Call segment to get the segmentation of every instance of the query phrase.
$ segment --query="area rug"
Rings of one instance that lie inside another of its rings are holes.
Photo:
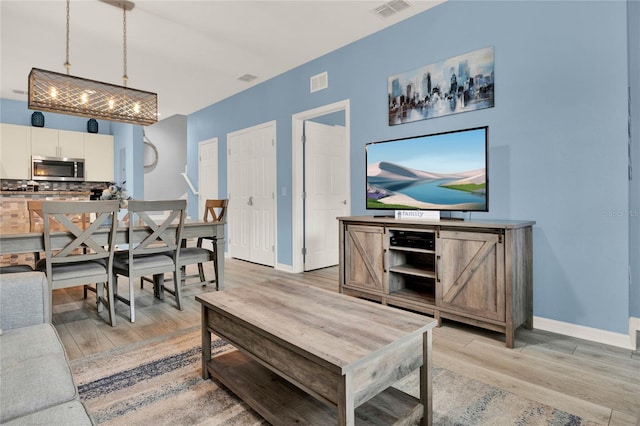
[[[269,425],[261,417],[217,381],[201,379],[201,338],[199,326],[169,336],[148,340],[111,351],[71,361],[72,370],[82,400],[97,424],[114,425]],[[434,425],[591,425],[581,418],[439,367],[433,366],[433,390]],[[416,396],[419,382],[417,374],[408,377],[396,387]],[[213,340],[212,345],[213,355],[235,349],[222,340]]]

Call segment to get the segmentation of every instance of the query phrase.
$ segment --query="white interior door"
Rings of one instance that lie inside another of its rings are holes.
[[[344,124],[345,129],[344,136],[345,155],[347,159],[350,145],[350,101],[346,99],[338,102],[298,113],[292,115],[292,173],[293,177],[291,190],[292,216],[292,263],[291,272],[297,273],[305,270],[304,254],[305,248],[305,215],[304,200],[305,160],[303,144],[304,126],[305,121],[313,119],[317,122],[319,117],[343,113],[343,123],[334,122],[334,124]],[[350,164],[347,162],[346,173],[346,178],[343,184],[347,195],[347,201],[351,200],[350,193]],[[350,206],[348,204],[345,215],[350,215]]]
[[[198,143],[198,185],[199,189],[198,202],[198,218],[204,217],[204,204],[206,199],[218,199],[218,139],[214,138]]]
[[[275,150],[275,137],[276,133],[275,122],[265,124],[229,134],[227,139],[228,189],[229,202],[228,211],[228,246],[229,256],[269,266],[275,265]]]
[[[207,199],[218,199],[218,170],[219,166],[218,159],[218,138],[214,138],[198,143],[198,185],[199,189],[198,194],[198,218],[203,218],[204,214],[204,204]],[[206,238],[203,242],[204,247],[213,250],[213,241]]]
[[[339,237],[337,217],[349,215],[347,182],[348,178],[347,174],[349,158],[348,151],[345,141],[345,127],[327,125],[305,120],[305,206],[304,239],[305,247],[304,270],[307,271],[337,265],[339,256]]]

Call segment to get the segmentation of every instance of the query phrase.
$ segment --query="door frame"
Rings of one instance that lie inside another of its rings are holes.
[[[302,142],[304,131],[304,121],[310,119],[329,114],[335,112],[344,111],[345,115],[345,143],[350,151],[350,100],[346,99],[334,103],[298,113],[292,115],[292,273],[299,273],[304,271],[304,257],[302,252],[304,245],[304,221],[303,178],[304,162]],[[350,189],[350,162],[348,162],[347,179],[346,185],[347,189],[347,199],[351,202]]]

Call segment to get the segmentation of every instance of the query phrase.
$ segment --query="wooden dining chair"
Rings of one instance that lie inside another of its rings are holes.
[[[187,246],[187,241],[183,240],[179,258],[179,262],[181,269],[182,285],[185,285],[187,279],[198,277],[200,283],[203,287],[209,284],[216,283],[216,290],[219,290],[218,277],[217,242],[215,237],[202,237],[197,239],[195,247]],[[209,199],[205,201],[205,210],[203,216],[203,222],[222,222],[225,220],[228,203],[228,199]],[[208,261],[213,263],[214,277],[207,281],[204,271],[204,266]],[[198,268],[198,274],[187,275],[186,270],[186,266],[196,264]],[[154,282],[151,278],[143,276],[140,282],[140,287],[144,288],[144,282]],[[205,241],[211,241],[212,249],[205,247]]]
[[[29,215],[29,232],[42,232],[44,224],[44,215],[42,211],[42,204],[43,200],[30,200],[26,202]],[[89,214],[80,213],[82,214],[73,214],[69,216],[72,222],[82,224],[82,229],[87,228]],[[54,218],[50,218],[50,230],[65,230]],[[86,300],[89,289],[94,292],[97,290],[85,284],[83,293]],[[35,252],[34,255],[35,265],[41,258],[41,252]],[[84,250],[86,253],[86,246]]]
[[[198,275],[183,275],[183,284],[185,284],[187,278],[198,277],[202,286],[215,283],[217,291],[219,289],[218,276],[218,261],[217,244],[216,237],[204,237],[198,238],[195,247],[185,247],[181,250],[179,262],[184,271],[188,265],[197,264],[198,270]],[[205,202],[205,209],[203,217],[203,222],[223,222],[225,219],[229,199],[207,199]],[[210,261],[213,262],[214,278],[207,281],[204,272],[204,264]],[[210,241],[212,245],[212,250],[204,246],[205,241]]]
[[[116,226],[117,200],[106,201],[43,201],[41,207],[44,220],[44,233],[45,258],[39,261],[36,269],[46,272],[50,292],[59,289],[96,283],[97,312],[102,312],[104,304],[107,308],[110,326],[116,326],[114,297],[116,283],[113,279],[113,269]],[[96,220],[86,227],[73,220],[73,216],[95,214]],[[107,244],[96,242],[96,233],[107,233]],[[56,230],[66,232],[66,241],[62,242],[64,236],[52,230],[52,221],[56,222]],[[52,238],[56,237],[56,247],[64,246],[60,249],[53,250]]]
[[[44,216],[42,212],[42,204],[44,200],[29,200],[27,203],[27,208],[29,215],[29,232],[41,232],[43,228]],[[90,214],[80,213],[78,214],[74,214],[71,218],[72,222],[81,223],[83,228],[87,227]],[[54,231],[60,225],[53,221],[51,223],[51,227]],[[63,202],[67,200],[59,200]]]
[[[44,217],[42,211],[42,200],[27,200],[27,206],[29,218],[29,232],[41,232],[43,229],[43,225]],[[41,257],[41,252],[34,252],[34,258],[36,266]]]
[[[42,232],[43,228],[43,216],[41,210],[42,200],[27,200],[27,206],[29,221],[29,233]],[[33,266],[26,264],[11,264],[13,265],[0,266],[0,274],[20,272],[33,272]],[[40,252],[33,252],[34,265],[35,267],[40,259]]]
[[[27,202],[27,206],[29,217],[29,232],[37,232],[42,230],[44,217],[42,211],[42,200],[31,200]]]
[[[207,199],[205,202],[205,208],[203,218],[203,222],[222,222],[225,218],[229,200],[227,199]]]
[[[162,299],[165,290],[175,297],[178,309],[183,310],[180,289],[180,274],[179,258],[181,249],[181,239],[184,222],[184,214],[186,207],[186,200],[173,200],[153,201],[131,200],[128,204],[129,221],[127,225],[128,245],[128,250],[116,254],[114,264],[114,274],[129,277],[129,292],[128,299],[116,293],[115,298],[130,306],[130,321],[135,323],[135,309],[134,278],[148,276],[154,276],[154,295]],[[173,272],[174,289],[167,288],[164,283],[164,275],[168,272]],[[152,217],[161,217],[157,222]]]

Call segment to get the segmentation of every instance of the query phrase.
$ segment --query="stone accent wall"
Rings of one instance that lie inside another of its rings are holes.
[[[19,193],[15,193],[16,195],[8,196],[0,196],[0,202],[2,210],[0,216],[0,233],[5,234],[14,233],[26,233],[30,232],[30,223],[27,202],[33,199],[37,199],[41,200],[48,199],[77,199],[88,200],[88,195],[77,197],[67,194],[54,195],[48,194],[17,195]],[[19,264],[28,264],[35,267],[35,257],[33,253],[26,253],[24,254],[13,254],[0,256],[0,266]],[[41,217],[37,217],[34,221],[34,230],[37,232],[43,230],[43,221]],[[78,217],[78,222],[82,219]]]

